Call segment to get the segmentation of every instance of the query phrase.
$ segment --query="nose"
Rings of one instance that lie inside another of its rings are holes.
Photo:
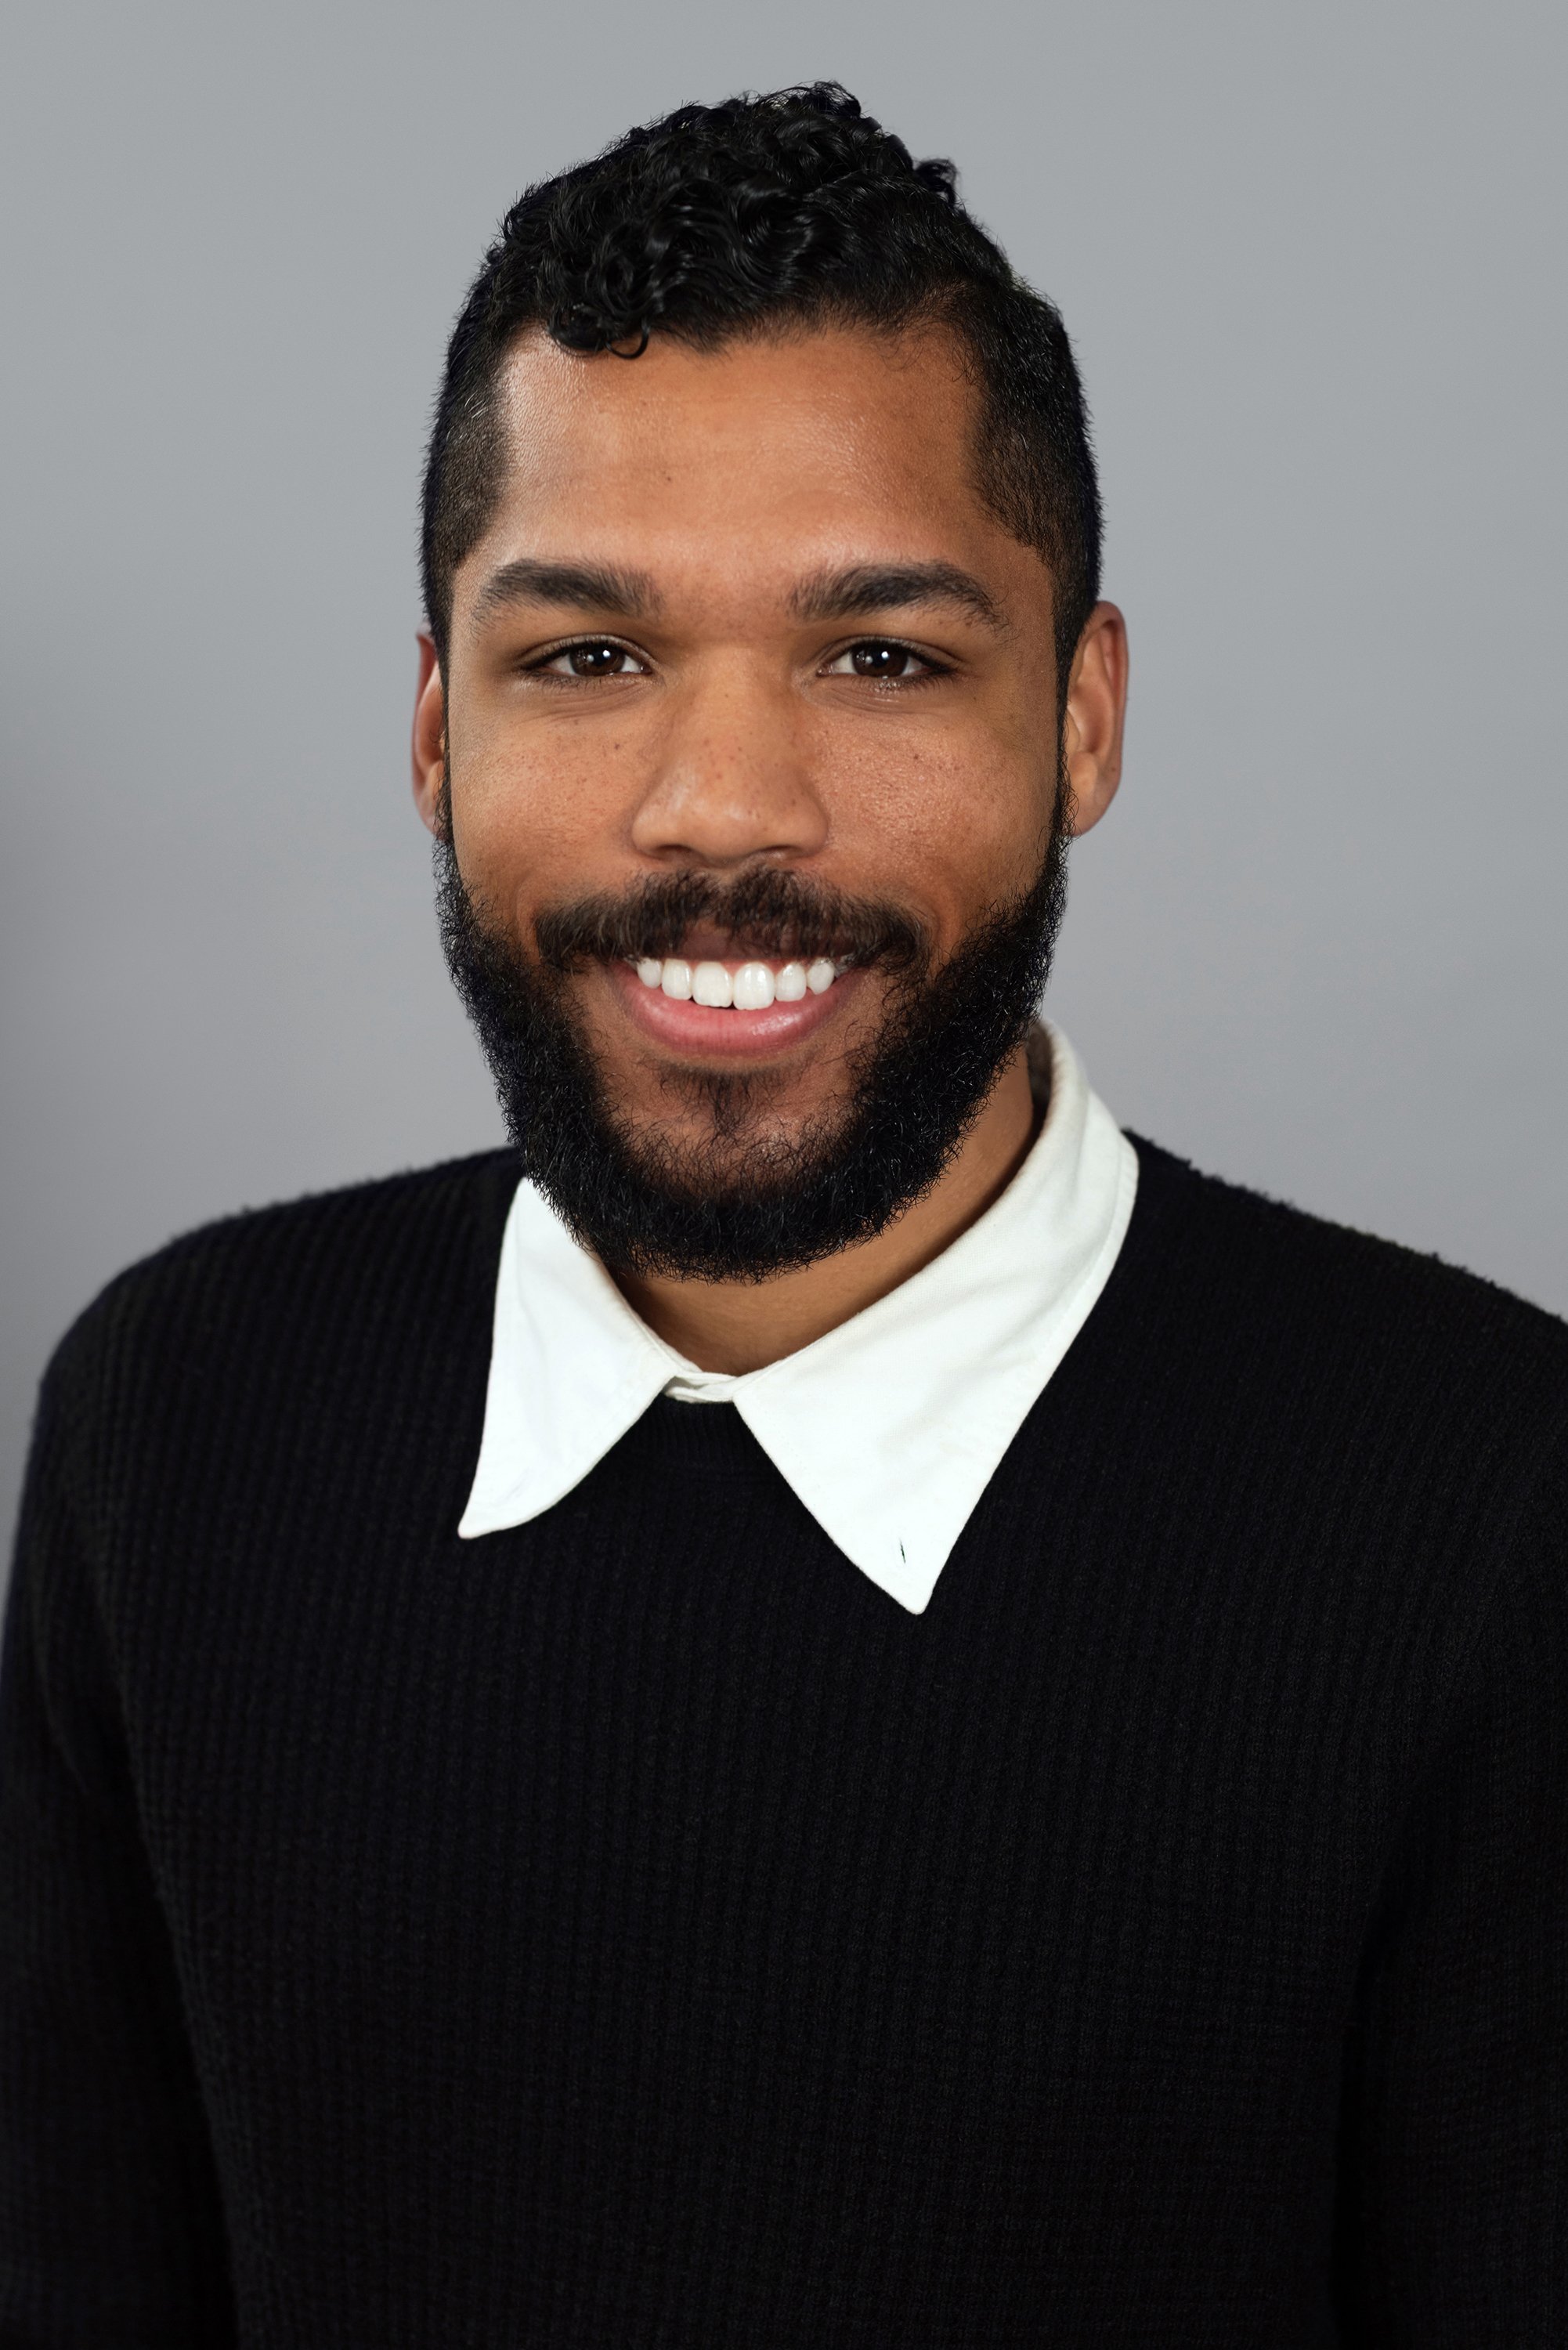
[[[789,685],[736,662],[686,682],[671,700],[652,775],[633,816],[630,837],[639,854],[664,862],[725,868],[757,859],[794,862],[817,852],[828,837],[828,815],[812,776],[802,720]]]

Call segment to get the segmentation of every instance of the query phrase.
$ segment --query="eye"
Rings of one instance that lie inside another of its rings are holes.
[[[867,639],[846,648],[827,664],[824,674],[856,677],[887,682],[909,682],[941,673],[937,664],[916,652],[911,647],[891,640]]]
[[[646,664],[626,646],[609,639],[583,639],[561,648],[532,666],[535,674],[587,680],[649,674]]]

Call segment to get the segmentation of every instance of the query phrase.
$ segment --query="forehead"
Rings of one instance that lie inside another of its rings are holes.
[[[1045,583],[1039,559],[1009,536],[984,506],[973,476],[976,393],[950,335],[929,328],[893,336],[856,329],[816,329],[733,341],[705,353],[658,334],[637,359],[566,352],[538,330],[523,337],[505,364],[498,402],[507,459],[503,491],[484,538],[462,570],[479,577],[495,561],[544,552],[627,561],[676,580],[684,571],[716,593],[787,586],[812,566],[882,558],[945,559],[992,574],[1015,572],[1020,591]]]

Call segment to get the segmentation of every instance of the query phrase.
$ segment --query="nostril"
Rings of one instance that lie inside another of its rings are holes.
[[[826,810],[803,775],[793,773],[765,773],[739,760],[670,768],[647,793],[632,819],[631,837],[639,853],[664,861],[690,861],[728,869],[757,858],[793,858],[819,850],[827,836]]]

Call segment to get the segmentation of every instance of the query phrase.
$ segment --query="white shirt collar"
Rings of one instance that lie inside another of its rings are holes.
[[[729,1400],[796,1495],[847,1559],[909,1610],[921,1613],[959,1536],[1017,1430],[1103,1292],[1127,1232],[1137,1183],[1137,1159],[1060,1031],[1045,1026],[1051,1063],[1048,1112],[1023,1164],[992,1206],[937,1258],[884,1297],[797,1352],[744,1376],[707,1372],[683,1359],[635,1315],[597,1258],[573,1238],[530,1180],[521,1181],[508,1215],[500,1258],[485,1414],[477,1470],[458,1534],[473,1538],[531,1521],[571,1492],[663,1392],[695,1401]]]

